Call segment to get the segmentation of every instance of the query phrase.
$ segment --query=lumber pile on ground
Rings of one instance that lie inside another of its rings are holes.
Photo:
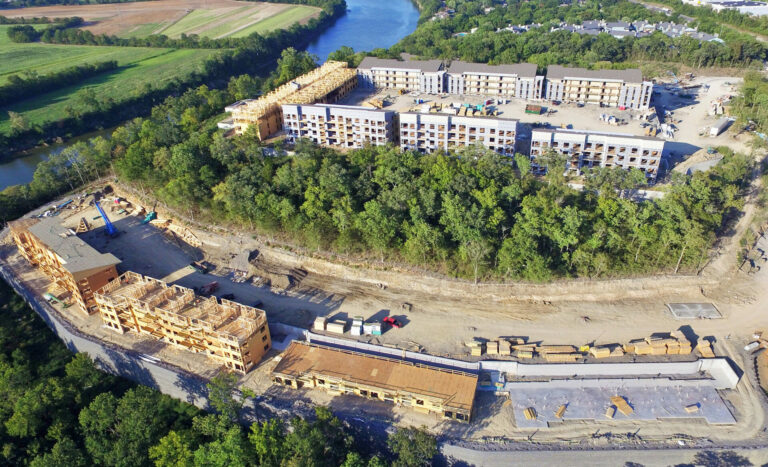
[[[618,411],[627,416],[628,416],[634,412],[632,408],[627,402],[625,398],[617,395],[611,397],[611,401]]]

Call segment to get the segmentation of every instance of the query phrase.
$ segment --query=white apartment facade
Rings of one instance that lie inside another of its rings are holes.
[[[533,64],[497,65],[490,65],[464,62],[456,60],[451,63],[445,74],[445,92],[460,95],[480,95],[499,98],[519,98],[529,100],[541,100],[544,90],[544,76],[537,75],[537,66]]]
[[[557,130],[536,129],[532,130],[530,154],[534,170],[538,173],[543,173],[546,169],[536,164],[536,159],[551,150],[567,156],[566,171],[582,174],[585,170],[595,167],[619,167],[627,170],[634,168],[641,170],[649,180],[654,181],[658,173],[660,162],[664,152],[665,141],[657,138],[625,134],[575,130]]]
[[[317,104],[312,105],[282,104],[283,124],[287,136],[291,139],[307,138],[319,145],[341,148],[361,148],[367,145],[385,145],[393,139],[393,121],[395,112],[356,106]]]
[[[550,65],[547,71],[545,99],[564,102],[574,102],[640,110],[645,110],[650,107],[653,85],[650,81],[644,81],[640,69],[616,70],[588,70],[581,68],[569,68],[556,65]]]
[[[416,61],[401,61],[389,59],[381,59],[373,57],[365,57],[357,68],[358,82],[358,87],[371,89],[378,88],[405,89],[403,90],[431,94],[443,93],[444,73],[443,64],[440,60]]]
[[[399,127],[400,147],[404,150],[417,150],[424,153],[453,150],[459,148],[478,144],[504,155],[513,155],[515,150],[518,120],[484,117],[467,117],[436,113],[424,114],[408,112],[399,114]]]

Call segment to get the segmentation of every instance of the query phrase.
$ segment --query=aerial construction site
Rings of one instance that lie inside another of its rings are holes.
[[[343,415],[395,424],[424,426],[451,439],[579,446],[696,446],[768,443],[764,428],[768,406],[764,331],[768,331],[764,307],[768,297],[768,271],[733,264],[740,234],[753,227],[754,200],[749,200],[743,217],[700,274],[544,283],[472,283],[399,267],[381,267],[280,248],[260,239],[225,227],[196,224],[126,185],[102,182],[11,223],[0,239],[0,272],[43,310],[94,342],[108,344],[111,354],[139,355],[140,365],[162,365],[165,371],[207,379],[225,370],[239,375],[239,385],[256,393],[261,403],[283,414],[305,413],[313,405],[327,405]],[[284,122],[283,106],[332,102],[348,94],[357,84],[356,72],[339,63],[330,63],[256,101],[236,103],[231,109],[236,131],[245,133],[252,124],[264,137],[278,130]],[[764,260],[768,242],[760,233],[751,251]],[[176,382],[175,387],[194,403],[193,386]]]

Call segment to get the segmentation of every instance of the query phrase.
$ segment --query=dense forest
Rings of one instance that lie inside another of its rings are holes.
[[[579,23],[587,19],[622,20],[673,21],[677,18],[650,11],[641,5],[619,0],[598,1],[594,0],[562,7],[557,0],[549,0],[539,3],[511,1],[506,8],[496,4],[494,10],[486,15],[483,10],[487,2],[472,0],[455,3],[456,13],[452,18],[424,23],[413,33],[387,51],[380,50],[375,54],[395,57],[404,52],[427,58],[456,59],[493,64],[531,62],[543,67],[552,64],[566,64],[588,67],[625,67],[639,61],[658,61],[682,63],[693,67],[715,66],[736,67],[758,65],[768,57],[766,46],[749,36],[733,33],[725,38],[728,43],[700,42],[689,37],[671,38],[658,32],[648,37],[618,39],[608,34],[592,36],[561,31],[549,32],[550,28],[560,22]],[[509,31],[495,31],[509,25],[542,23],[542,27],[520,34]],[[474,33],[461,37],[454,37],[455,32],[469,32],[473,28],[478,28]]]
[[[244,401],[233,396],[237,377],[224,373],[208,383],[212,413],[206,413],[189,404],[166,396],[157,391],[101,372],[85,354],[72,355],[36,314],[4,282],[0,281],[0,397],[4,398],[0,412],[0,464],[40,467],[131,466],[183,467],[188,466],[264,466],[297,465],[364,467],[395,466],[414,467],[427,465],[437,452],[435,439],[420,429],[400,429],[390,436],[386,443],[370,439],[370,434],[353,429],[335,417],[327,408],[319,407],[312,419],[293,418],[287,425],[278,419],[265,419],[249,425],[238,418]]]

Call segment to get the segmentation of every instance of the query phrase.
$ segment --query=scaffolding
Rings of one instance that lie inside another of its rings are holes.
[[[356,69],[349,69],[345,62],[329,61],[320,67],[285,84],[258,99],[242,101],[230,107],[237,134],[242,134],[250,127],[254,125],[258,139],[263,140],[282,129],[282,104],[299,104],[332,103],[343,97],[356,87],[357,83]]]
[[[159,280],[132,272],[126,272],[116,280],[103,287],[95,295],[102,319],[108,328],[120,333],[131,331],[150,335],[191,351],[204,353],[211,358],[221,362],[234,371],[245,373],[258,363],[271,346],[271,340],[264,311],[227,300],[197,296],[192,290],[176,285],[170,286]]]

